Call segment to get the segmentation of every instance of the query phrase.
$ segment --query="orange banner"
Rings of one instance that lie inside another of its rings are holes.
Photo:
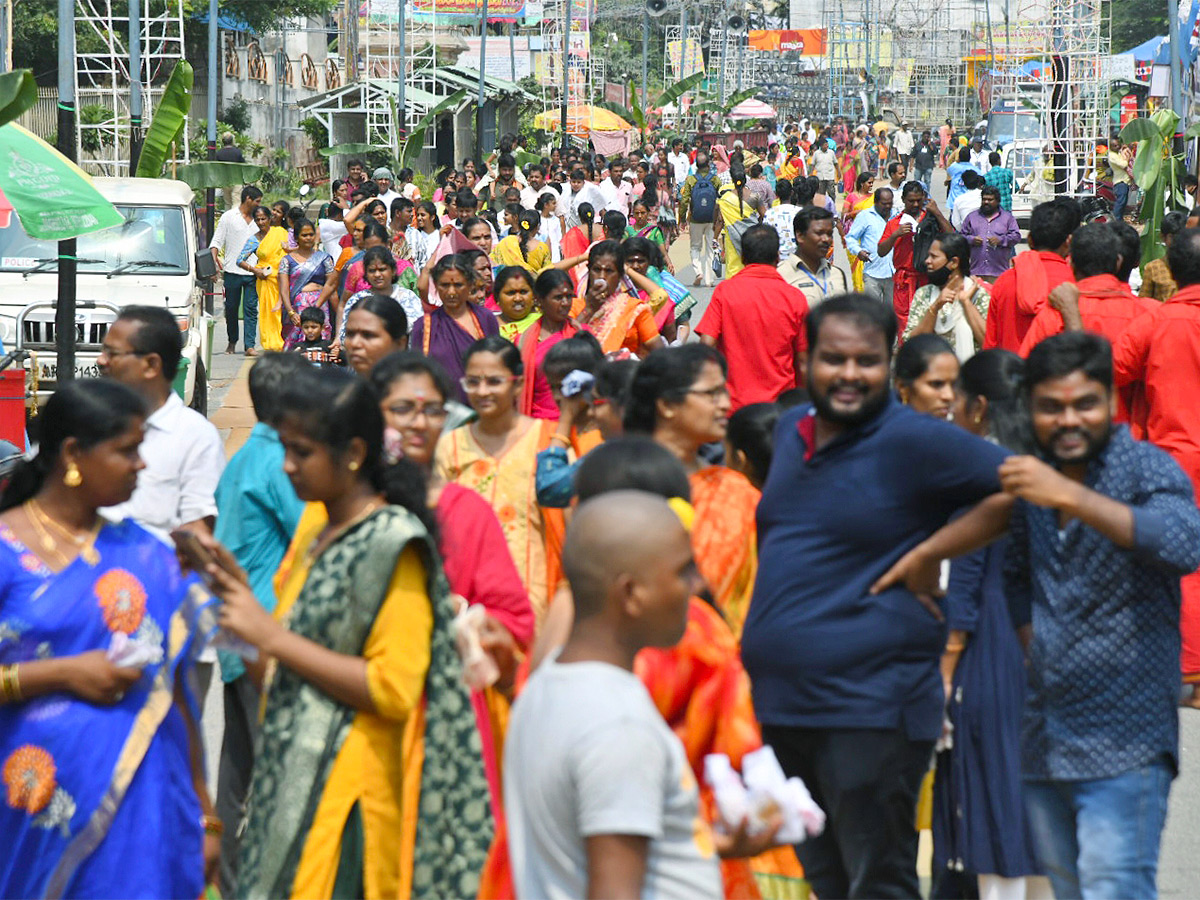
[[[823,56],[826,52],[826,31],[822,29],[805,29],[803,30],[752,30],[748,32],[748,48],[754,50],[771,50],[789,52],[797,52],[803,56]]]

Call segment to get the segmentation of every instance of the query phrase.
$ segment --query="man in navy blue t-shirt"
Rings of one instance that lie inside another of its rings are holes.
[[[825,834],[796,847],[808,879],[820,897],[917,897],[915,801],[942,723],[944,699],[938,664],[948,636],[936,602],[899,586],[872,596],[869,587],[903,555],[946,523],[953,513],[1000,490],[998,468],[1006,451],[950,424],[915,412],[897,402],[890,389],[890,358],[897,325],[892,311],[862,294],[829,298],[810,313],[807,323],[810,352],[807,383],[813,403],[784,414],[775,431],[775,453],[758,512],[759,570],[741,647],[751,681],[756,713],[786,772],[801,777],[829,816]]]

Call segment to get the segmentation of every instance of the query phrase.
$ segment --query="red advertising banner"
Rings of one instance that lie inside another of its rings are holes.
[[[748,32],[748,48],[754,50],[773,50],[785,52],[797,52],[803,56],[823,56],[826,52],[826,31],[822,29],[805,29],[803,30],[752,30]]]

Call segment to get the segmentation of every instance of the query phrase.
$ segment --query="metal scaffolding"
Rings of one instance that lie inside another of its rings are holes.
[[[825,0],[823,21],[827,30],[828,54],[829,115],[864,120],[869,111],[910,122],[917,127],[933,127],[948,118],[959,126],[971,124],[982,112],[971,69],[981,55],[991,55],[990,30],[987,26],[996,0],[887,0]]]
[[[405,135],[411,133],[429,107],[429,97],[445,94],[447,87],[438,77],[436,52],[438,32],[435,3],[430,15],[414,14],[413,0],[368,0],[361,6],[357,31],[359,52],[362,60],[362,77],[390,89],[364,93],[366,117],[366,142],[390,148],[398,154]],[[404,80],[408,93],[403,111],[398,108],[402,34],[404,45]],[[424,135],[423,150],[435,147],[436,129],[429,128]],[[404,134],[396,126],[396,118],[404,116]],[[404,21],[400,21],[402,6]],[[449,31],[444,23],[443,32]]]
[[[997,42],[992,92],[996,98],[1035,117],[1036,133],[1054,159],[1056,193],[1077,193],[1080,180],[1093,165],[1096,143],[1108,137],[1108,90],[1102,67],[1110,54],[1109,5],[1099,0],[1017,0],[1007,39]]]
[[[593,51],[591,40],[591,21],[594,11],[594,0],[546,0],[541,21],[541,52],[535,69],[537,79],[542,89],[543,110],[556,116],[560,114],[564,101],[567,106],[567,132],[577,143],[585,140],[589,123],[580,110],[604,92],[605,71],[603,55]],[[568,61],[566,97],[563,97],[563,59]],[[572,6],[570,14],[570,35],[566,36],[568,4]],[[569,57],[563,47],[569,47]]]
[[[141,69],[136,78],[142,96],[143,126],[147,128],[176,63],[184,58],[182,0],[153,3],[149,0],[76,0],[76,62],[75,71],[77,155],[81,166],[95,174],[114,176],[128,174],[130,138],[130,104],[133,85],[129,68],[129,3],[141,2]],[[181,147],[176,149],[179,160],[188,161],[187,124]]]

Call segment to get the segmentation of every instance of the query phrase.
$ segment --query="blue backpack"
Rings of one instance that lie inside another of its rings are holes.
[[[691,192],[691,222],[703,224],[714,222],[717,199],[717,190],[713,175],[698,176]]]

